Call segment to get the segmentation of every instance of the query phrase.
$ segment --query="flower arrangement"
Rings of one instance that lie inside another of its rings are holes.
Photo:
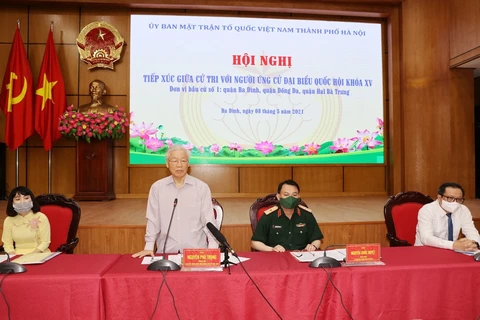
[[[103,113],[85,113],[79,112],[73,109],[73,105],[70,105],[60,118],[59,127],[58,129],[63,136],[77,141],[81,138],[86,140],[89,144],[92,138],[100,140],[103,139],[121,139],[126,132],[126,130],[129,125],[129,120],[123,108],[116,108],[113,112]]]

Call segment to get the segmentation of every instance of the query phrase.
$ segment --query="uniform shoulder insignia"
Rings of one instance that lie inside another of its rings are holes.
[[[308,212],[312,213],[312,210],[311,209],[307,207],[302,205],[299,205],[297,206],[304,210]]]
[[[277,210],[278,210],[278,206],[274,206],[268,209],[263,213],[266,215],[268,215],[273,212]]]

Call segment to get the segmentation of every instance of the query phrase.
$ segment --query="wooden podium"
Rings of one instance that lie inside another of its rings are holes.
[[[113,190],[113,140],[100,140],[92,139],[90,144],[82,140],[77,142],[76,147],[76,191],[74,197],[76,201],[89,200],[110,200],[115,199],[115,194]]]

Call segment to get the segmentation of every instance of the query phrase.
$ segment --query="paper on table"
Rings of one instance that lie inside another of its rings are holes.
[[[61,252],[49,252],[45,253],[31,253],[23,255],[20,257],[15,259],[14,262],[22,264],[41,264],[61,254]]]
[[[162,257],[155,257],[147,256],[143,258],[141,262],[142,265],[148,265],[155,261],[162,260]]]
[[[144,257],[141,263],[143,265],[148,265],[156,261],[161,260],[164,258],[161,256],[154,256],[156,257],[146,256],[148,257]],[[169,254],[171,255],[167,255],[167,259],[171,261],[177,263],[175,264],[181,265],[181,254]]]
[[[324,251],[314,251],[308,252],[304,251],[301,251],[297,252],[290,252],[293,257],[298,261],[303,262],[310,262],[316,259],[325,255]],[[338,261],[344,261],[344,260],[346,256],[346,249],[336,249],[334,250],[327,250],[326,252],[326,256],[329,257],[333,258]]]
[[[235,263],[235,264],[239,263],[238,259],[230,254],[229,257],[228,261],[231,263]],[[251,258],[241,257],[240,256],[238,257],[242,263],[245,261],[249,260]],[[221,253],[221,263],[224,259],[224,253]]]
[[[480,252],[480,250],[478,250],[474,252],[469,251],[453,250],[456,252],[461,253],[463,254],[472,256],[477,253]]]
[[[0,263],[8,260],[8,259],[7,255],[0,255]],[[10,259],[11,259],[17,255],[15,254],[11,255],[10,254]]]

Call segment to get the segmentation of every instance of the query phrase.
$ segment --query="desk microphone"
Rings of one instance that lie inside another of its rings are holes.
[[[210,222],[208,222],[206,226],[219,243],[222,245],[236,257],[238,258],[237,254],[236,253],[231,247],[228,243],[226,239],[220,231]]]
[[[180,266],[174,262],[167,259],[166,260],[166,255],[165,253],[166,249],[166,245],[168,238],[173,218],[176,207],[178,202],[178,198],[175,198],[171,215],[164,243],[163,250],[162,260],[159,260],[152,263],[147,267],[147,270],[156,271],[160,270],[163,271],[173,271],[180,270]]]
[[[330,248],[330,247],[341,246],[346,246],[342,244],[333,244],[328,246],[327,246],[324,251],[324,256],[316,259],[311,262],[309,266],[313,268],[319,268],[319,267],[323,268],[327,267],[332,268],[341,267],[341,263],[335,259],[330,257],[326,257],[326,250]]]
[[[13,273],[21,273],[26,272],[26,268],[21,264],[13,262],[11,262],[10,257],[10,255],[5,250],[5,254],[7,255],[7,261],[2,263],[0,263],[0,274]]]

